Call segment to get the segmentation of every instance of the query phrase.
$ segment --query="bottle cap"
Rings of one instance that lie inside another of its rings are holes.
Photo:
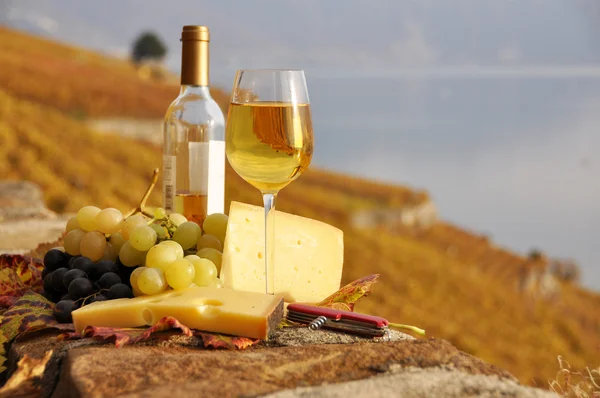
[[[181,41],[203,41],[210,42],[210,37],[209,28],[205,26],[191,25],[185,25],[182,30]]]

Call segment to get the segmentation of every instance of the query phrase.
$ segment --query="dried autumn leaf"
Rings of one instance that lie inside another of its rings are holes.
[[[376,282],[380,274],[375,274],[363,277],[348,284],[337,291],[320,302],[315,305],[319,306],[348,311],[353,311],[355,303],[359,301],[362,298],[370,294],[371,290],[371,285]]]
[[[72,325],[68,324],[59,324],[54,318],[52,314],[53,308],[53,304],[45,298],[37,293],[28,291],[21,297],[6,311],[2,315],[0,323],[0,334],[2,337],[0,341],[0,373],[6,369],[3,365],[6,360],[6,346],[16,338],[31,332],[49,328],[60,329],[72,329]]]
[[[141,341],[148,340],[153,334],[164,331],[174,329],[180,329],[182,334],[188,336],[192,336],[192,331],[173,317],[165,317],[149,328],[119,328],[105,327],[87,326],[81,334],[75,332],[62,334],[58,336],[58,340],[68,340],[86,338],[93,338],[96,340],[106,340],[114,342],[115,346],[118,348],[128,344],[134,344]]]
[[[27,290],[32,290],[39,293],[43,290],[43,281],[41,275],[43,268],[43,264],[41,260],[29,256],[2,254],[0,257],[0,296],[10,295],[15,296],[19,296]]]
[[[52,351],[47,351],[43,358],[32,358],[25,354],[22,359],[18,362],[17,369],[6,383],[0,390],[0,398],[17,397],[25,398],[26,397],[37,397],[41,395],[41,379],[46,368],[46,366],[52,355]]]
[[[245,349],[259,342],[259,339],[251,339],[244,337],[231,336],[220,334],[197,331],[194,334],[201,337],[203,341],[205,347],[219,348],[232,349]]]

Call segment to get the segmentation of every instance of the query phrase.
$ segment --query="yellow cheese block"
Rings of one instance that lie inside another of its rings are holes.
[[[343,265],[343,232],[339,229],[322,222],[275,210],[274,277],[274,293],[283,295],[286,302],[300,302],[315,303],[325,298],[339,289]],[[226,238],[224,243],[223,258],[220,276],[225,286],[239,291],[265,292],[264,217],[264,208],[237,202],[231,202]]]
[[[283,314],[283,300],[282,296],[233,291],[228,289],[201,287],[191,287],[184,290],[172,291],[153,296],[144,296],[131,299],[121,299],[96,302],[85,306],[72,313],[75,331],[81,333],[86,326],[121,327],[137,327],[154,324],[166,316],[171,316],[190,328],[245,337],[267,339],[270,333],[278,327]]]

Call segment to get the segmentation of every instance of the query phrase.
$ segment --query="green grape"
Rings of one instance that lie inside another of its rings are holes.
[[[172,240],[166,240],[164,241],[159,244],[164,245],[171,247],[175,250],[177,258],[175,259],[182,259],[184,256],[184,251],[180,244]]]
[[[71,217],[67,222],[65,231],[68,233],[69,232],[76,229],[81,229],[77,220],[77,216],[73,216],[75,217]]]
[[[228,216],[224,214],[220,213],[214,213],[206,217],[203,224],[202,228],[205,234],[213,235],[218,238],[221,243],[224,243],[227,229],[228,221]]]
[[[107,208],[102,210],[96,215],[95,219],[96,229],[101,232],[107,234],[111,234],[116,232],[120,230],[123,222],[123,214],[118,209],[112,208]]]
[[[187,222],[182,223],[178,226],[173,236],[173,240],[181,245],[184,250],[190,249],[196,245],[201,234],[201,229],[199,225],[193,222]]]
[[[197,256],[208,259],[213,262],[213,263],[216,267],[218,272],[220,272],[222,260],[222,253],[219,251],[215,249],[211,248],[203,248],[196,253]]]
[[[161,244],[152,247],[148,252],[146,259],[146,266],[152,268],[156,268],[164,271],[168,265],[177,260],[177,252],[175,248],[169,245],[165,245],[161,243]]]
[[[86,232],[80,229],[76,229],[71,231],[65,236],[64,241],[64,245],[65,251],[69,254],[73,256],[80,255],[81,253],[80,248],[80,244],[82,239],[86,234]]]
[[[157,235],[156,231],[152,228],[146,225],[142,225],[137,227],[131,231],[129,241],[134,249],[141,251],[148,251],[156,243]]]
[[[129,267],[133,267],[138,266],[144,264],[147,252],[139,251],[132,247],[130,242],[128,240],[122,247],[119,253],[119,259],[121,263],[125,266]]]
[[[224,284],[221,279],[217,278],[216,278],[210,286],[211,287],[220,288],[224,288]]]
[[[103,255],[102,259],[105,260],[109,260],[114,262],[117,260],[118,256],[118,252],[113,248],[112,244],[107,242],[106,244],[106,248]]]
[[[161,293],[167,289],[167,285],[165,277],[162,271],[158,269],[154,268],[147,268],[139,274],[136,281],[139,291],[147,295],[155,295]]]
[[[159,207],[154,210],[154,218],[158,219],[162,219],[166,218],[167,215],[165,209],[161,207]]]
[[[125,243],[126,241],[123,236],[121,232],[117,232],[113,234],[110,237],[109,241],[113,247],[116,253],[119,253],[122,247]]]
[[[146,219],[140,214],[134,214],[126,219],[123,223],[121,230],[123,237],[127,240],[129,240],[130,235],[133,230],[138,226],[147,225]]]
[[[106,238],[104,234],[100,232],[96,231],[92,231],[87,233],[81,240],[80,245],[80,249],[81,255],[89,258],[93,261],[97,261],[101,259],[104,255],[106,247]]]
[[[181,259],[175,261],[168,266],[165,271],[165,277],[167,282],[169,286],[176,290],[184,289],[190,286],[194,280],[195,274],[195,268],[191,262],[185,259]]]
[[[94,231],[96,228],[96,224],[95,219],[97,214],[102,210],[95,206],[84,206],[78,211],[77,216],[77,221],[81,229],[85,231]]]
[[[172,213],[168,215],[168,217],[172,223],[177,226],[181,225],[183,223],[188,221],[186,217],[178,213]]]
[[[195,261],[200,259],[201,258],[196,255],[188,255],[183,258],[191,262]]]
[[[204,248],[213,248],[217,250],[222,251],[222,245],[218,238],[216,236],[208,234],[207,234],[200,236],[197,243],[197,250],[200,250]]]
[[[201,258],[194,256],[196,258],[188,260],[193,264],[195,271],[194,283],[198,286],[203,287],[212,285],[217,277],[217,268],[213,262],[205,258]]]
[[[137,283],[139,276],[144,270],[149,269],[146,267],[138,267],[133,270],[133,271],[130,276],[130,283],[135,297],[141,296],[144,295],[139,289],[138,283]]]
[[[159,224],[155,223],[153,223],[149,226],[157,233],[157,237],[160,239],[166,239],[167,235],[167,232],[165,228]]]

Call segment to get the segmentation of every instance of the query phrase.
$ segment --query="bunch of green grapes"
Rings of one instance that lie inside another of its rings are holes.
[[[135,296],[157,294],[168,289],[182,289],[193,285],[200,286],[222,287],[223,283],[218,278],[222,260],[222,250],[227,227],[228,217],[223,214],[212,214],[207,217],[202,226],[187,220],[185,216],[177,213],[167,214],[163,208],[155,209],[151,218],[139,212],[125,218],[119,210],[112,208],[102,210],[94,206],[84,206],[67,224],[64,245],[65,252],[72,256],[83,256],[94,262],[105,260],[113,261],[121,268],[130,268],[126,276]]]
[[[205,220],[202,227],[191,221],[182,222],[172,232],[171,239],[163,240],[149,249],[144,259],[144,264],[133,271],[130,278],[130,282],[135,296],[159,294],[169,289],[179,290],[192,286],[223,288],[223,283],[218,277],[222,261],[222,249],[227,227],[228,217],[222,213],[209,215]]]

